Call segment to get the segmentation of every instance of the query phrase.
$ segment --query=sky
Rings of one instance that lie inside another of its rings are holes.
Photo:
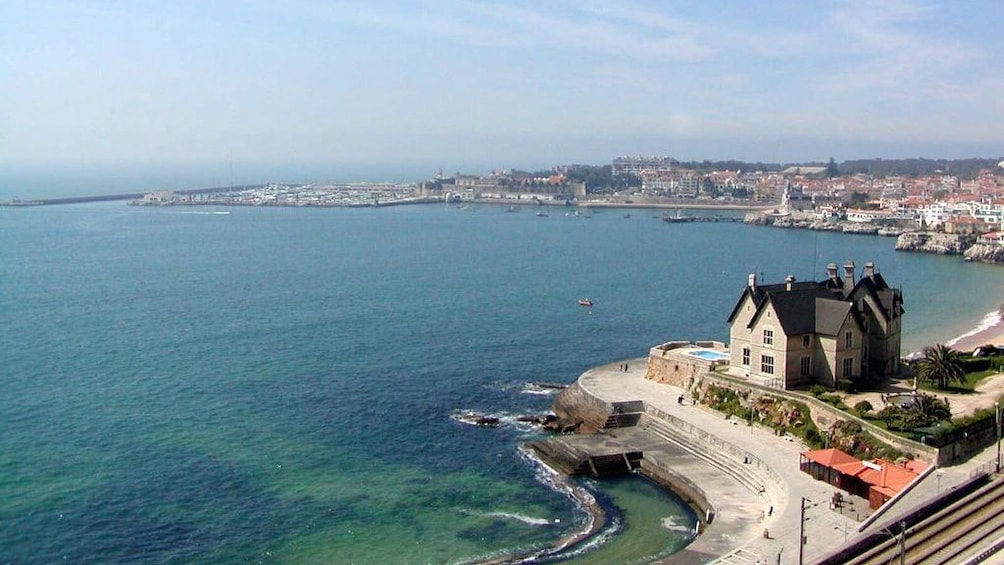
[[[375,167],[396,165],[460,170],[480,167],[525,169],[571,163],[605,164],[621,154],[667,155],[682,160],[727,159],[786,163],[864,158],[997,158],[1004,154],[1004,81],[999,54],[1004,52],[1000,1],[774,1],[622,2],[617,0],[340,2],[319,0],[171,1],[5,0],[0,15],[0,166],[90,166],[195,163],[341,163]]]

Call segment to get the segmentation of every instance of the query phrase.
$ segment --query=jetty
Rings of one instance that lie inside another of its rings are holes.
[[[736,216],[708,215],[683,215],[678,212],[676,215],[669,215],[663,216],[662,220],[668,223],[686,223],[709,222],[743,222],[744,218]]]
[[[21,207],[78,204],[113,201],[132,201],[141,199],[149,192],[133,192],[131,193],[120,193],[97,195],[74,196],[27,200],[14,199],[10,201],[0,202],[1,207]],[[198,195],[212,194],[224,192],[247,190],[260,187],[263,185],[245,185],[241,186],[205,188],[183,189],[171,191],[176,195],[188,197]]]

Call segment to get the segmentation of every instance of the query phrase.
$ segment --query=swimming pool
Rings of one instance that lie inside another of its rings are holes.
[[[708,349],[694,349],[687,351],[687,355],[697,357],[704,360],[713,361],[720,361],[727,360],[730,358],[728,354],[724,352]]]

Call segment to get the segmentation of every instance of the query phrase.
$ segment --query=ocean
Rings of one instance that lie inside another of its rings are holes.
[[[546,411],[553,397],[528,382],[570,383],[591,366],[644,356],[650,346],[672,339],[726,339],[726,320],[751,271],[769,282],[822,277],[828,262],[872,262],[891,284],[901,286],[905,297],[904,353],[960,335],[1004,303],[1003,270],[950,257],[896,253],[893,239],[746,226],[741,223],[666,224],[655,210],[597,210],[575,216],[553,207],[545,219],[529,208],[508,214],[504,207],[431,205],[360,209],[132,207],[110,203],[0,210],[1,434],[0,467],[0,563],[102,562],[455,563],[538,549],[582,527],[585,516],[545,470],[517,447],[542,435],[516,417]],[[577,562],[642,562],[685,545],[695,518],[678,499],[640,478],[607,482],[581,481],[608,511],[611,521],[599,537],[561,558]],[[500,416],[498,428],[474,427],[455,418],[465,409]],[[595,301],[591,309],[576,305],[585,296]]]

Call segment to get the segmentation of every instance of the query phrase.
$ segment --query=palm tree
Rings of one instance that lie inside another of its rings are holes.
[[[920,393],[915,398],[914,409],[921,415],[926,425],[937,421],[950,420],[952,416],[950,405],[947,399],[943,400],[932,395]]]
[[[934,384],[940,389],[946,389],[950,383],[955,382],[964,384],[967,380],[961,362],[961,353],[943,344],[924,348],[924,356],[915,365],[915,373],[919,382],[930,382]]]

